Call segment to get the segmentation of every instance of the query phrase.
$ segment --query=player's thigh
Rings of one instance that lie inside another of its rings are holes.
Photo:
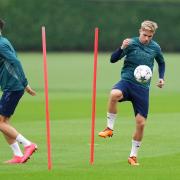
[[[12,115],[13,115],[14,112],[19,101],[24,93],[24,90],[21,90],[17,91],[7,91],[3,92],[3,94],[0,101],[0,115],[5,117],[8,118]]]
[[[125,99],[128,99],[128,92],[129,84],[128,82],[124,80],[121,80],[113,86],[110,94],[112,98],[113,97],[117,97],[118,101],[121,101]]]
[[[0,123],[3,123],[8,121],[6,120],[10,119],[0,114]]]
[[[133,91],[131,91],[131,94],[132,102],[134,110],[135,116],[139,115],[138,114],[142,116],[146,119],[148,115],[149,107],[149,90],[144,88],[138,87],[137,89],[133,89]],[[137,118],[140,119],[142,118]]]

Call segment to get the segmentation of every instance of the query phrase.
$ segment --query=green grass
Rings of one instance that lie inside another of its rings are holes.
[[[130,103],[123,103],[119,104],[119,111],[118,118],[116,122],[114,138],[104,139],[97,137],[97,133],[105,127],[106,123],[106,111],[108,94],[112,86],[119,78],[119,72],[122,65],[122,61],[115,64],[109,64],[109,57],[110,53],[100,53],[98,61],[97,98],[96,124],[95,133],[95,162],[93,166],[89,165],[90,145],[91,119],[91,94],[93,62],[93,54],[89,53],[48,53],[49,83],[49,92],[51,127],[52,155],[52,170],[48,172],[47,167],[46,133],[45,116],[45,107],[43,87],[43,72],[42,55],[38,53],[22,53],[18,55],[22,59],[22,63],[27,75],[30,85],[37,90],[37,97],[32,97],[27,94],[23,97],[11,122],[20,132],[33,141],[37,142],[39,149],[28,163],[23,165],[15,165],[11,166],[0,163],[0,178],[17,180],[22,179],[29,180],[33,179],[42,180],[47,179],[78,180],[83,179],[90,180],[109,179],[138,180],[142,179],[151,180],[160,180],[179,179],[180,174],[179,170],[180,166],[180,151],[179,147],[180,131],[180,100],[179,72],[180,62],[176,60],[179,58],[179,54],[165,54],[166,64],[167,64],[166,85],[163,89],[159,89],[155,86],[157,74],[156,67],[151,86],[150,111],[142,146],[139,152],[139,160],[141,165],[138,167],[130,167],[127,163],[127,159],[131,146],[131,139],[134,128],[134,120],[133,111]],[[12,156],[11,151],[2,137],[0,140],[0,161],[3,162]]]

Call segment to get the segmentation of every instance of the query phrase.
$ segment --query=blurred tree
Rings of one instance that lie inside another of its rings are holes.
[[[94,29],[97,26],[100,30],[100,37],[99,46],[101,51],[112,50],[118,46],[124,38],[138,35],[138,30],[142,21],[148,19],[156,21],[159,26],[157,33],[154,38],[159,42],[164,52],[165,51],[179,51],[180,49],[179,43],[180,25],[178,22],[180,18],[180,1],[171,0],[140,0],[93,0],[47,0],[33,0],[29,1],[19,0],[1,0],[0,10],[1,14],[0,17],[6,20],[6,27],[3,34],[7,35],[19,50],[24,50],[28,51],[41,50],[41,26],[46,25],[48,50],[58,51],[61,50],[82,50],[88,51],[93,49]]]

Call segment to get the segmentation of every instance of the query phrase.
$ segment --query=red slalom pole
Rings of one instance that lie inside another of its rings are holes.
[[[48,91],[48,73],[47,66],[46,49],[46,35],[45,28],[43,25],[42,30],[42,39],[43,55],[44,72],[44,85],[45,101],[46,117],[46,122],[47,138],[47,147],[48,163],[48,169],[50,170],[52,166],[51,157],[51,149],[50,132],[50,121],[49,108]]]
[[[95,123],[96,107],[96,88],[97,72],[97,65],[98,49],[98,37],[99,29],[97,28],[95,28],[95,32],[94,45],[94,59],[93,76],[93,85],[92,83],[93,88],[92,91],[93,89],[92,96],[92,117],[91,134],[91,139],[90,156],[90,164],[92,165],[94,162],[94,139],[95,127]]]

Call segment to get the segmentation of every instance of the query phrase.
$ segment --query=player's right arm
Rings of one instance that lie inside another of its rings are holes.
[[[26,92],[31,95],[34,96],[36,95],[36,93],[28,84],[25,89]]]
[[[26,91],[28,93],[33,96],[37,94],[36,93],[28,84],[28,82],[25,76],[22,66],[20,62],[16,56],[15,52],[12,51],[7,44],[1,44],[0,46],[1,52],[0,52],[3,58],[5,58],[8,62],[9,63],[14,67],[14,70],[18,79],[20,80]]]
[[[116,51],[112,53],[110,60],[111,63],[115,63],[116,62],[122,58],[126,55],[126,52],[123,50],[126,49],[128,47],[131,41],[132,40],[128,38],[126,39],[122,42],[122,43],[121,47],[116,50]]]
[[[0,52],[2,57],[7,60],[7,62],[13,66],[15,68],[13,69],[15,72],[17,77],[24,87],[25,88],[27,86],[28,82],[25,76],[22,66],[20,62],[17,58],[16,55],[10,48],[7,44],[3,43],[0,46],[1,52]]]

